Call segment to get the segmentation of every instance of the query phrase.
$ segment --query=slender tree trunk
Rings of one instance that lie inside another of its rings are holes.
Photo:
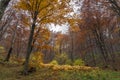
[[[9,61],[10,57],[11,56],[14,45],[15,40],[16,36],[17,26],[16,24],[15,30],[13,34],[11,42],[11,46],[10,47],[7,55],[4,61]]]
[[[112,42],[109,42],[110,46],[110,52],[109,52],[112,62],[111,66],[112,66],[113,69],[117,71],[116,64],[115,56],[113,46],[111,43]]]
[[[9,61],[11,54],[13,49],[12,46],[11,46],[6,57],[4,61]]]
[[[29,38],[28,43],[27,51],[25,61],[24,67],[23,74],[26,75],[28,74],[29,64],[29,60],[31,52],[33,47],[32,46],[34,33],[35,27],[36,27],[35,22],[36,24],[37,15],[35,15],[33,20],[33,24],[32,24]]]
[[[120,17],[120,11],[119,0],[117,3],[117,0],[108,0],[110,3],[112,7],[114,12],[116,12]]]
[[[91,55],[92,55],[94,66],[96,66],[95,54],[93,53],[96,51],[93,50]]]
[[[92,52],[91,55],[93,59],[94,66],[96,66],[96,62],[94,52],[95,54],[95,50],[93,50],[93,46],[92,48],[93,42],[90,34],[88,34],[89,40],[89,45],[91,45],[91,47],[90,51]]]
[[[62,47],[63,41],[61,40],[60,42],[59,51],[60,55],[62,52]]]
[[[4,14],[4,12],[10,1],[11,0],[1,0],[0,3],[0,22],[2,18],[2,17]]]
[[[18,35],[17,45],[16,58],[18,58],[20,54],[21,50],[21,44],[19,38],[19,37]]]
[[[73,36],[73,32],[71,32],[71,44],[70,57],[72,62],[74,62],[74,54],[73,56],[74,51],[74,47]]]
[[[109,63],[108,58],[108,53],[106,49],[106,48],[102,34],[100,32],[98,33],[99,32],[95,30],[93,34],[95,35],[95,39],[98,46],[100,50],[104,60],[106,68],[108,65],[108,61]]]

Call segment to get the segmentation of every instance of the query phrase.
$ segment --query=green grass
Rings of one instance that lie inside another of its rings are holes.
[[[22,66],[17,64],[9,63],[3,63],[5,64],[0,64],[0,80],[120,80],[120,72],[111,71],[105,70],[101,70],[85,71],[86,72],[82,71],[76,71],[70,70],[66,71],[60,70],[56,71],[58,70],[53,71],[52,69],[46,68],[42,68],[38,70],[37,71],[37,72],[32,73],[26,76],[20,75],[20,71],[22,70]]]

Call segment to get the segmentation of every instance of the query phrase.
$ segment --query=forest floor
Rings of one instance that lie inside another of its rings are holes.
[[[38,70],[37,71],[30,74],[26,76],[21,75],[21,72],[19,71],[22,71],[23,66],[18,64],[12,63],[8,62],[10,63],[4,63],[0,62],[0,80],[120,80],[120,71],[103,70],[96,70],[88,71],[70,70],[66,70],[68,71],[62,70],[53,70],[49,68],[42,68]]]

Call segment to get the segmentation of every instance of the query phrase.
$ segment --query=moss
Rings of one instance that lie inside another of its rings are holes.
[[[0,64],[0,80],[120,80],[120,72],[111,71],[105,70],[99,70],[101,69],[89,71],[85,72],[87,71],[73,70],[53,70],[49,68],[41,68],[34,73],[29,74],[28,76],[23,76],[19,74],[21,73],[19,73],[22,69],[23,66],[22,65],[18,65],[18,67],[15,63],[13,64],[9,63],[9,65],[5,63],[7,65],[4,65]]]

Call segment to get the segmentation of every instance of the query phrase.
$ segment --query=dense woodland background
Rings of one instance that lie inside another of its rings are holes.
[[[27,75],[30,68],[28,67],[32,66],[32,69],[36,68],[40,64],[42,63],[47,64],[52,63],[50,64],[69,65],[73,66],[76,65],[83,66],[98,67],[104,69],[108,69],[118,71],[120,70],[120,0],[0,0],[0,55],[0,59],[6,62],[6,61],[9,62],[10,60],[14,61],[18,61],[18,63],[23,63],[24,68],[23,69],[23,73]],[[56,25],[60,25],[63,29],[63,34],[61,31],[57,32],[52,31],[50,28],[53,27],[52,24]],[[64,32],[65,27],[66,29],[67,27],[67,32]]]

